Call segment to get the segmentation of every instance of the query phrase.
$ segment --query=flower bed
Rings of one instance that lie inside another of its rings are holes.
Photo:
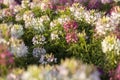
[[[116,0],[98,0],[100,1],[94,0],[66,0],[34,0],[31,2],[28,0],[22,0],[19,4],[14,1],[12,2],[8,0],[8,1],[1,0],[0,3],[0,76],[5,79],[10,80],[7,78],[14,78],[11,80],[17,80],[15,79],[24,80],[28,80],[34,79],[47,80],[47,77],[53,80],[53,78],[56,80],[86,80],[119,80],[120,77],[116,76],[117,72],[112,72],[117,66],[120,60],[120,2]],[[67,68],[62,65],[65,63],[61,63],[61,60],[66,60],[64,59],[69,58],[66,63],[73,62],[73,64],[78,65],[77,69],[75,65],[75,70],[71,71],[72,63],[67,65]],[[86,72],[89,67],[85,65],[83,64],[95,65],[91,69]],[[85,63],[80,65],[76,64],[76,60],[81,61]],[[17,69],[21,72],[16,74],[17,70],[13,68],[23,68],[21,69]],[[35,74],[31,73],[31,69],[35,70]],[[58,66],[53,66],[56,64],[61,64]],[[41,71],[46,71],[45,73],[41,73]],[[76,77],[77,75],[82,76],[77,78]],[[50,67],[46,67],[49,63]],[[69,59],[74,58],[75,60],[71,60]],[[53,74],[48,72],[53,71]],[[33,77],[29,78],[32,74]],[[41,64],[38,69],[38,65]],[[69,78],[72,74],[71,79]],[[82,69],[84,70],[82,74]],[[34,65],[36,66],[29,66]],[[56,77],[53,76],[56,75]],[[26,70],[23,69],[28,69]]]

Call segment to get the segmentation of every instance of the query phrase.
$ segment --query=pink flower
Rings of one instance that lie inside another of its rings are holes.
[[[18,3],[14,1],[15,2],[12,2],[9,6],[10,9],[14,9],[15,6],[19,4]]]
[[[77,34],[74,32],[70,33],[67,33],[66,35],[66,39],[67,43],[72,43],[70,42],[76,43],[78,39]]]
[[[113,6],[109,12],[110,16],[111,15],[114,13],[118,13],[120,9],[120,6],[114,6],[114,8]]]
[[[13,64],[14,62],[14,58],[12,56],[8,61],[9,64]]]
[[[67,0],[59,0],[60,4],[63,4],[67,2]]]
[[[110,3],[114,0],[101,0],[101,3],[105,4]]]
[[[64,29],[66,32],[70,32],[75,30],[79,27],[78,26],[77,22],[76,22],[72,20],[67,22],[64,24]]]
[[[120,80],[120,63],[117,68],[114,70],[113,70],[109,73],[110,75],[110,79],[108,80]]]
[[[4,3],[3,2],[3,0],[0,0],[0,4]]]
[[[3,53],[1,53],[0,56],[1,59],[5,59],[6,55]]]
[[[1,44],[0,45],[0,65],[6,65],[13,64],[14,63],[14,59],[12,54],[8,51],[6,46]]]

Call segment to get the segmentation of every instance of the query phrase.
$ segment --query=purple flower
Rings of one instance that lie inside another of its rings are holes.
[[[101,3],[100,0],[90,0],[88,4],[88,7],[86,8],[91,9],[95,9],[100,8]]]

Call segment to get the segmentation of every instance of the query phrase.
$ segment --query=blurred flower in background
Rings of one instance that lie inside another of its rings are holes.
[[[100,8],[101,3],[100,0],[90,0],[88,4],[88,9],[95,9]]]
[[[120,80],[120,62],[115,70],[111,70],[109,73],[110,79],[108,80]]]
[[[12,65],[14,63],[14,59],[12,54],[9,52],[8,47],[6,44],[2,43],[0,43],[0,64],[1,66],[5,65],[3,66],[8,65]]]
[[[65,61],[61,61],[63,62],[59,65],[53,66],[46,65],[45,67],[41,66],[38,66],[40,67],[33,65],[35,66],[29,66],[27,70],[23,72],[23,71],[17,75],[16,76],[15,71],[16,71],[18,70],[14,70],[14,72],[13,72],[8,75],[9,77],[9,79],[7,80],[10,80],[10,78],[15,77],[18,79],[25,80],[49,80],[47,79],[51,80],[55,80],[53,79],[58,80],[100,80],[100,75],[96,68],[92,65],[83,64],[82,62],[79,62],[73,59],[66,59]]]
[[[113,0],[101,0],[101,4],[102,2],[104,4],[113,2]]]

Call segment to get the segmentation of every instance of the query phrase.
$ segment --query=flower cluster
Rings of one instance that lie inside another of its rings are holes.
[[[103,40],[101,44],[102,44],[102,49],[104,53],[106,53],[112,51],[116,54],[119,55],[120,53],[120,40],[118,39],[117,38],[115,35],[111,35],[104,38],[106,39]]]
[[[45,27],[44,23],[45,22],[49,21],[49,17],[46,15],[44,16],[39,17],[41,18],[33,18],[31,24],[33,28],[34,29],[38,31],[39,32],[43,33],[45,30],[46,25]]]
[[[36,45],[41,45],[45,44],[45,37],[42,35],[35,35],[32,40],[33,44]]]
[[[53,54],[48,55],[50,54],[44,54],[46,55],[41,55],[39,62],[40,63],[45,65],[46,64],[57,63],[57,58],[55,58]]]
[[[10,30],[11,33],[11,37],[19,38],[24,34],[22,25],[18,25],[16,24],[11,27],[11,32]]]
[[[66,22],[70,20],[71,20],[69,16],[65,15],[63,15],[58,18],[52,21],[51,20],[50,27],[51,32],[52,30],[51,34],[51,38],[52,40],[59,39],[61,39],[58,37],[62,34],[61,25],[62,27],[65,23]]]
[[[24,34],[22,25],[14,24],[15,25],[11,24],[10,25],[6,24],[0,24],[0,32],[1,30],[0,37],[0,43],[3,43],[7,45],[10,52],[16,56],[17,57],[21,57],[25,55],[26,55],[27,52],[28,54],[28,50],[27,46],[25,46],[24,42],[22,40],[18,39]]]
[[[109,75],[110,77],[110,79],[108,80],[120,80],[120,64],[118,64],[117,68],[114,70],[110,71]]]
[[[56,80],[100,80],[99,76],[100,76],[99,72],[97,71],[95,67],[91,65],[87,65],[77,61],[73,60],[75,59],[68,60],[68,59],[64,61],[64,63],[63,61],[61,65],[53,66],[54,67],[48,66],[44,67],[44,68],[40,66],[41,67],[33,66],[29,66],[27,70],[28,71],[19,70],[20,73],[20,71],[22,72],[17,75],[14,74],[14,72],[9,74],[7,77],[7,80],[13,79],[24,80],[35,80],[33,79],[40,80],[49,80],[47,79],[51,80],[55,79]]]
[[[30,0],[22,0],[21,4],[22,8],[26,8],[30,6],[29,5]]]
[[[33,56],[36,57],[41,57],[41,56],[46,54],[46,50],[43,48],[34,48],[33,51]]]
[[[84,7],[79,4],[74,3],[74,5],[73,3],[71,7],[69,7],[69,9],[71,12],[71,13],[75,18],[77,20],[83,21],[84,19],[87,23],[91,24],[95,24],[93,23],[100,18],[101,18],[101,14],[102,15],[99,11],[99,14],[97,11],[93,10],[88,10]]]
[[[77,31],[76,31],[78,27],[77,22],[70,20],[72,21],[69,21],[64,24],[64,29],[66,33],[66,39],[67,43],[74,42],[76,43],[78,39],[77,36]]]
[[[11,53],[12,53],[17,57],[24,57],[28,52],[28,50],[27,46],[25,46],[24,42],[22,40],[14,38],[10,38],[10,48],[9,46]]]
[[[39,63],[44,64],[49,63],[56,62],[59,58],[58,62],[59,62],[61,58],[69,57],[73,57],[78,58],[84,61],[84,62],[96,64],[96,66],[98,66],[102,65],[102,69],[103,68],[107,71],[107,70],[115,68],[116,65],[119,59],[120,49],[120,10],[119,3],[113,5],[113,0],[21,0],[23,1],[17,0],[0,0],[0,44],[5,44],[8,48],[8,53],[7,51],[3,53],[0,54],[0,59],[4,62],[9,53],[13,54],[15,59],[15,67],[20,66],[26,67],[29,64]],[[81,64],[77,64],[81,66],[79,68],[79,66],[75,68],[71,68],[72,64],[74,64],[74,62],[69,65],[67,61],[66,65],[68,66],[64,65],[57,66],[49,70],[44,71],[40,70],[43,73],[39,73],[39,69],[38,71],[38,75],[45,80],[49,79],[54,80],[54,79],[59,80],[95,80],[99,80],[98,75],[98,74],[95,70],[90,67],[88,71],[87,67]],[[29,80],[29,78],[34,79],[31,75],[36,76],[37,76],[37,73],[34,74],[29,72],[29,70],[24,73],[25,75],[21,74],[20,78],[24,80]],[[13,1],[20,1],[19,5]],[[12,74],[9,77],[11,76],[18,77]],[[99,7],[102,6],[100,9],[95,9]],[[47,55],[50,53],[55,53],[53,54]],[[103,56],[103,53],[107,53],[105,54]],[[105,60],[107,64],[104,63]],[[112,3],[112,4],[108,4],[108,3]],[[104,9],[105,6],[105,11]]]
[[[23,15],[23,19],[25,22],[25,28],[27,28],[31,26],[32,19],[34,18],[34,14],[30,11],[25,11]],[[17,17],[16,18],[18,21]],[[18,16],[17,14],[16,16]]]
[[[96,21],[95,23],[96,29],[95,27],[96,33],[96,34],[101,35],[105,35],[111,32],[114,32],[117,26],[119,26],[120,18],[120,7],[116,6],[118,7],[113,7],[110,11],[110,13],[111,15],[104,16]]]
[[[43,33],[45,30],[46,26],[44,25],[45,21],[46,23],[50,21],[49,17],[46,15],[42,16],[39,18],[35,18],[33,13],[29,12],[25,12],[28,13],[23,15],[23,20],[24,20],[26,24],[25,25],[26,28],[31,27],[35,30],[41,33]]]

